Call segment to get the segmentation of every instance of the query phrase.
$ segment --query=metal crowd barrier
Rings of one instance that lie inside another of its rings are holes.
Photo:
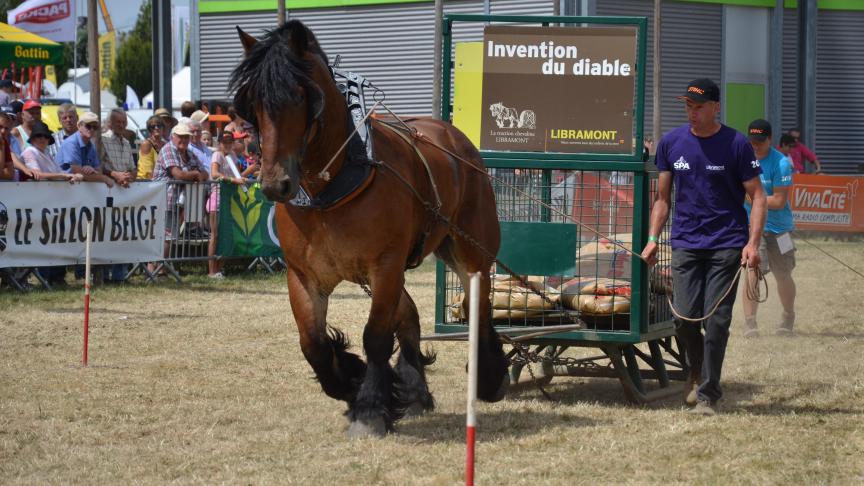
[[[137,264],[125,275],[127,279],[136,273],[141,273],[147,281],[154,281],[161,272],[168,275],[179,283],[182,279],[175,266],[180,263],[203,262],[222,257],[218,255],[208,256],[208,248],[211,232],[210,213],[207,209],[211,194],[218,189],[219,183],[214,181],[203,182],[169,181],[167,194],[165,256],[163,260],[155,263],[155,267],[149,268],[147,264]],[[246,269],[250,271],[259,266],[271,274],[286,267],[283,259],[256,257]]]

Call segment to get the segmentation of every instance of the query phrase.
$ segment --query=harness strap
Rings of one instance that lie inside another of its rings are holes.
[[[423,136],[411,127],[413,138],[411,138],[402,131],[393,126],[387,122],[381,121],[382,125],[400,137],[413,148],[421,160],[429,178],[436,200],[435,210],[441,209],[442,204],[439,192],[435,180],[428,162],[423,154],[416,144],[414,140],[420,136]]]

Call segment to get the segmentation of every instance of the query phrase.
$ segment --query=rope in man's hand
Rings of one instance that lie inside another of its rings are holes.
[[[745,294],[748,299],[761,304],[767,300],[768,288],[764,275],[758,265],[753,267],[748,266],[746,263],[742,263],[734,276],[727,289],[714,305],[706,316],[698,317],[690,317],[682,315],[676,310],[668,293],[666,295],[668,304],[673,315],[677,318],[683,321],[696,323],[704,321],[713,316],[719,306],[728,296],[732,291],[744,271],[746,270],[745,285]]]

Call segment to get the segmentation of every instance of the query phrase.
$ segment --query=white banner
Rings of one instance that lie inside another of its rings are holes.
[[[165,235],[166,184],[154,182],[135,182],[128,188],[119,187],[109,188],[104,183],[83,183],[72,185],[66,182],[0,182],[0,267],[21,267],[66,265],[84,262],[87,221],[93,221],[93,241],[91,249],[92,264],[144,262],[162,260]]]
[[[75,2],[71,0],[28,0],[15,9],[8,11],[8,24],[48,39],[58,42],[75,41],[76,18],[75,11]]]

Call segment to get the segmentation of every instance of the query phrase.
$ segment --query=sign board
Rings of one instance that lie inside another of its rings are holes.
[[[636,100],[637,27],[536,27],[491,25],[484,29],[483,54],[482,108],[480,148],[484,150],[571,153],[631,154],[634,150],[634,112]]]
[[[864,232],[864,177],[799,174],[794,174],[792,187],[789,198],[795,224],[797,230],[836,232]]]
[[[162,259],[165,234],[166,185],[158,182],[137,182],[126,188],[116,186],[109,188],[103,183],[82,183],[71,185],[66,182],[0,182],[0,267],[20,267],[66,265],[84,262],[88,222],[93,221],[93,238],[91,257],[94,264],[123,263],[156,261]]]
[[[100,89],[110,89],[111,76],[115,65],[116,55],[116,36],[115,32],[107,32],[99,36],[98,44],[100,76]]]

